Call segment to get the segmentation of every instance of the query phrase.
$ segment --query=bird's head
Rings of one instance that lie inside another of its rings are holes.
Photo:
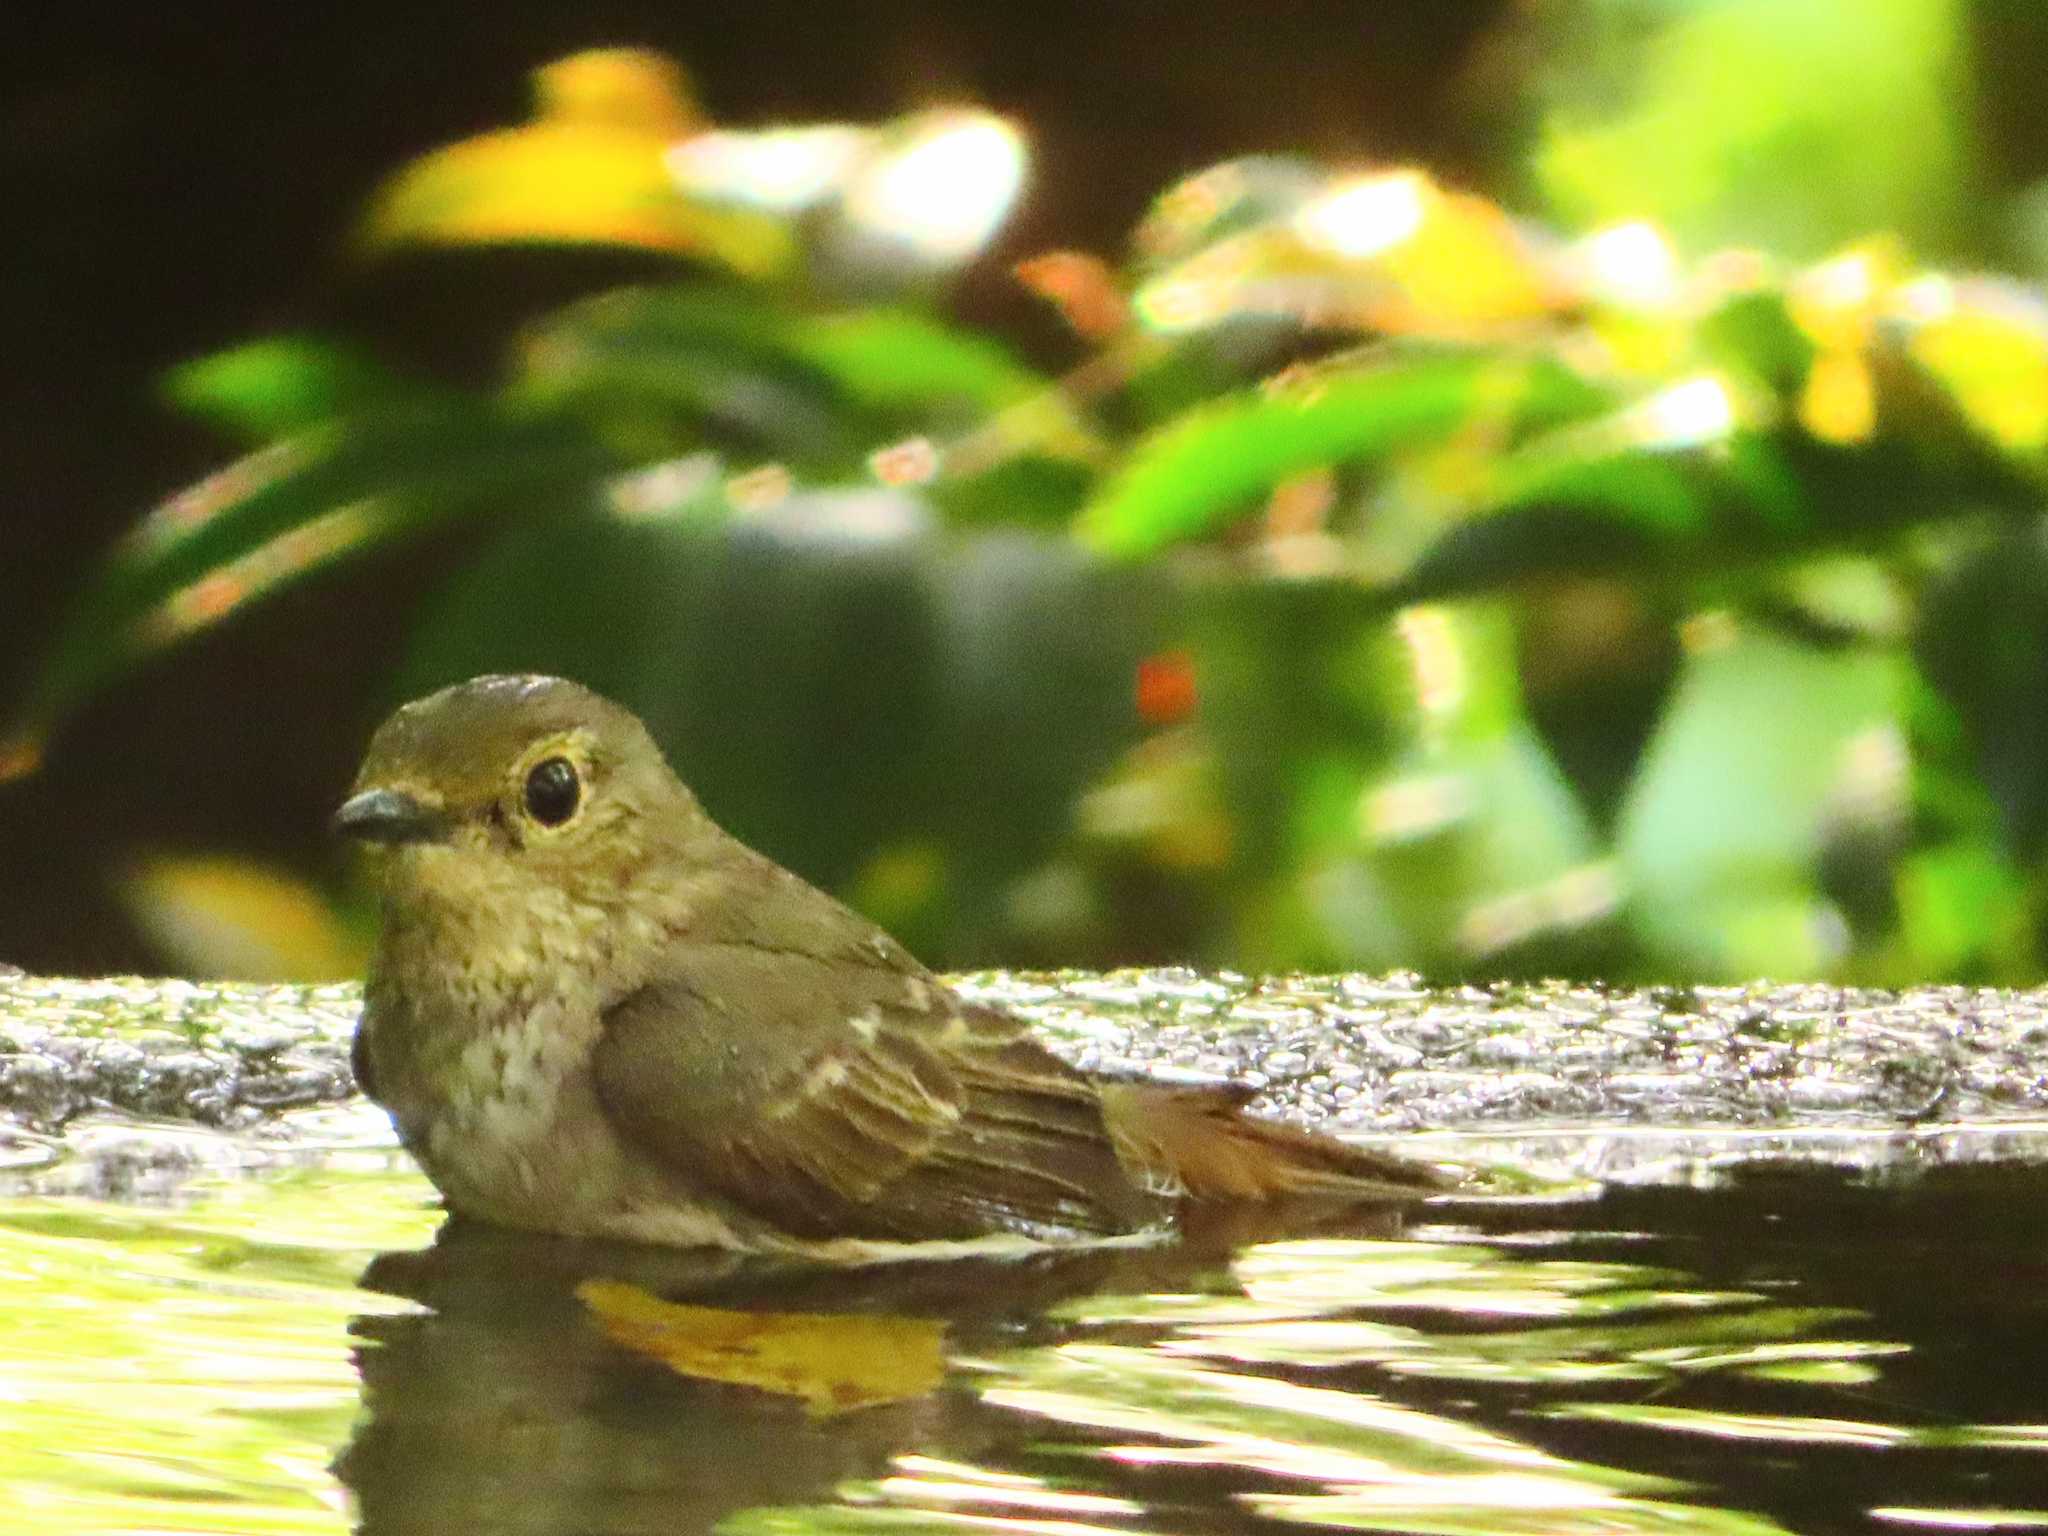
[[[401,707],[375,732],[352,790],[332,820],[338,833],[384,850],[382,881],[391,908],[460,906],[484,922],[496,916],[514,922],[565,900],[576,907],[608,909],[642,889],[649,873],[689,866],[696,844],[718,835],[635,715],[575,683],[544,676],[481,676]]]

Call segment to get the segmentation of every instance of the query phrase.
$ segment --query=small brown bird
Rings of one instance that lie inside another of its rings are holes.
[[[871,1260],[919,1243],[971,1249],[1138,1234],[1169,1221],[1177,1202],[1412,1198],[1447,1186],[1440,1170],[1240,1114],[1244,1093],[1088,1078],[1035,1042],[1025,1021],[958,996],[877,927],[719,829],[680,782],[635,716],[572,682],[537,676],[485,676],[404,706],[381,727],[335,824],[343,834],[382,846],[383,921],[353,1055],[358,1076],[458,1215],[544,1232]]]

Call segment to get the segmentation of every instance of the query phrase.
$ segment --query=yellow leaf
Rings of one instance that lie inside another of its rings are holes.
[[[140,859],[117,878],[116,893],[152,946],[188,974],[241,980],[306,983],[332,981],[362,974],[366,949],[317,889],[283,872],[233,857],[152,855]]]
[[[1845,445],[1864,441],[1874,434],[1877,424],[1877,401],[1875,380],[1863,352],[1853,346],[1822,351],[1814,360],[1798,404],[1799,419],[1808,432],[1823,441]]]
[[[1857,244],[1797,274],[1787,288],[1786,301],[1793,320],[1821,349],[1836,351],[1869,345],[1877,321],[1903,274],[1905,258],[1895,238],[1879,237]]]
[[[823,1416],[926,1395],[944,1375],[943,1324],[935,1320],[888,1315],[779,1313],[735,1311],[664,1301],[635,1286],[592,1279],[578,1286],[577,1293],[609,1338],[688,1377],[743,1385],[803,1400],[812,1415]]]
[[[1134,296],[1135,311],[1150,328],[1171,334],[1246,314],[1286,314],[1317,326],[1468,338],[1544,317],[1562,301],[1559,287],[1506,213],[1482,198],[1447,192],[1417,170],[1400,170],[1335,180],[1283,221],[1266,222],[1211,243],[1145,282]]]
[[[2011,451],[2032,452],[2048,448],[2048,322],[2020,310],[2016,304],[2001,306],[1986,304],[1962,305],[1923,327],[1912,339],[1912,354],[1949,390],[1967,417],[1998,445]]]
[[[618,48],[583,51],[544,66],[535,72],[535,96],[543,119],[592,127],[610,127],[667,141],[678,140],[705,127],[683,71],[672,59],[650,50]]]
[[[670,171],[668,154],[703,128],[677,66],[658,54],[622,49],[581,53],[546,66],[536,75],[537,116],[531,124],[484,134],[429,153],[398,173],[377,193],[359,231],[362,244],[373,250],[406,244],[585,243],[625,246],[710,260],[747,276],[764,276],[785,267],[794,252],[793,236],[782,222],[759,211],[721,205],[687,196]]]
[[[1421,223],[1413,237],[1388,251],[1385,267],[1400,290],[1400,302],[1390,306],[1382,327],[1394,331],[1463,335],[1544,316],[1554,303],[1550,285],[1525,241],[1505,213],[1480,197],[1439,192],[1427,203]]]

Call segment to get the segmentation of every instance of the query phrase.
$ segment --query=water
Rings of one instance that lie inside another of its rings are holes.
[[[0,1210],[0,1511],[6,1528],[42,1532],[805,1532],[1233,1532],[1306,1526],[1423,1533],[1747,1533],[2048,1528],[2048,1170],[2008,1163],[1860,1179],[1816,1167],[1763,1169],[1707,1189],[1623,1188],[1594,1199],[1450,1203],[1281,1238],[1215,1230],[1176,1250],[1098,1250],[1009,1265],[932,1265],[822,1275],[697,1256],[442,1228],[427,1185],[388,1153],[364,1148],[305,1166],[192,1177],[166,1199],[11,1198]]]

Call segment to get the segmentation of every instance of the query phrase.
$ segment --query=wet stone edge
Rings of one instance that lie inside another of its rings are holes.
[[[1508,1130],[1555,1124],[1715,1128],[1915,1126],[2048,1115],[2048,993],[1933,987],[1894,992],[1813,985],[1620,989],[1562,983],[1432,988],[1412,974],[1254,977],[1164,969],[1099,973],[976,973],[954,979],[965,995],[1030,1016],[1052,1048],[1084,1068],[1109,1074],[1250,1083],[1260,1108],[1288,1119],[1354,1134]],[[268,986],[137,978],[46,978],[0,974],[0,1113],[16,1126],[50,1134],[84,1113],[107,1112],[246,1130],[295,1107],[344,1101],[354,1093],[347,1048],[361,1000],[356,985]]]

